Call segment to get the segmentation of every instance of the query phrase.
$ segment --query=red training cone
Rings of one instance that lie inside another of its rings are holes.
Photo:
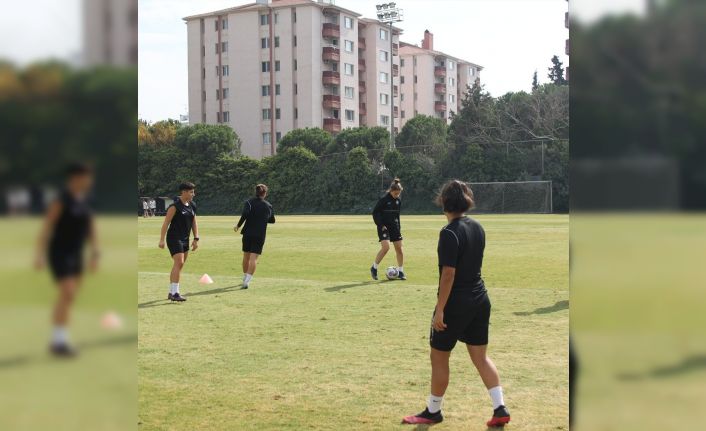
[[[200,278],[199,283],[204,284],[213,284],[214,282],[208,274],[205,274]]]

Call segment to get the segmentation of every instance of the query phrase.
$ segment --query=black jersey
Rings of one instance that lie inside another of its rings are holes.
[[[485,233],[481,225],[475,220],[465,216],[455,219],[441,230],[437,249],[439,270],[441,275],[443,265],[456,268],[455,276],[451,293],[462,291],[479,295],[485,293],[485,288],[481,273],[485,243]]]
[[[78,200],[72,194],[65,190],[61,194],[59,198],[61,205],[61,212],[55,224],[49,244],[50,250],[57,252],[76,252],[81,250],[90,233],[92,218],[92,211],[87,200]]]
[[[401,208],[401,202],[400,198],[393,198],[390,193],[386,193],[382,198],[380,198],[372,212],[373,219],[376,225],[381,226],[385,226],[396,225],[398,228],[400,224],[399,219]]]
[[[175,207],[175,213],[170,223],[166,236],[168,240],[189,240],[191,230],[196,213],[196,207],[193,202],[189,202],[186,206],[180,199],[178,199],[168,207]]]
[[[266,237],[267,223],[275,223],[275,217],[272,205],[267,201],[258,197],[254,197],[245,202],[241,217],[238,223],[239,228],[244,222],[245,225],[240,233],[245,236],[260,238],[264,239]]]

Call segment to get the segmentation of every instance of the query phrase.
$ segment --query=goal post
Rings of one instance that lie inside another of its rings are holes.
[[[482,182],[468,183],[474,194],[475,205],[474,212],[496,214],[519,213],[528,213],[545,214],[553,212],[552,181],[517,181],[515,182]]]

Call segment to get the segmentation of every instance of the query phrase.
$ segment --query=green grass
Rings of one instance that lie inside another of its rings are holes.
[[[241,277],[240,236],[232,233],[233,217],[199,217],[201,248],[188,258],[181,284],[189,302],[176,305],[165,300],[171,263],[168,252],[157,247],[161,219],[139,220],[139,358],[139,421],[141,430],[384,430],[407,429],[398,424],[402,416],[422,409],[429,392],[428,330],[436,292],[436,240],[445,220],[442,216],[403,216],[407,282],[370,282],[368,270],[379,245],[369,216],[282,216],[269,230],[267,243],[250,290],[238,290]],[[500,371],[515,429],[532,430],[568,429],[568,216],[477,216],[486,229],[487,241],[484,274],[493,305],[490,352]],[[489,398],[461,344],[452,355],[451,384],[445,400],[446,421],[435,430],[484,430],[491,409]],[[211,275],[216,284],[200,286],[196,280],[204,273]],[[394,265],[394,253],[390,253],[382,265]]]
[[[137,314],[135,309],[136,261],[135,235],[136,227],[133,217],[107,217],[98,219],[98,230],[101,238],[103,258],[100,271],[86,276],[73,311],[70,328],[72,339],[82,349],[79,358],[69,361],[53,359],[46,351],[49,338],[51,305],[57,295],[48,271],[35,271],[32,267],[35,246],[40,224],[37,218],[0,218],[4,240],[0,255],[0,274],[4,282],[0,285],[0,341],[0,430],[52,430],[56,431],[93,430],[117,431],[134,428],[137,415],[136,398]],[[99,326],[103,313],[113,310],[123,318],[124,328],[107,332]]]

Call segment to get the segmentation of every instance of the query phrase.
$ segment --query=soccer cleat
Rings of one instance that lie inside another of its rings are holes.
[[[59,357],[69,358],[77,356],[78,352],[72,347],[66,343],[52,343],[50,346],[50,351],[52,355]]]
[[[400,271],[399,270],[398,279],[402,280],[406,280],[406,275],[405,277],[404,272]]]
[[[506,424],[510,422],[510,416],[509,412],[506,407],[501,405],[497,408],[494,411],[493,417],[487,422],[487,427],[502,427]]]
[[[378,280],[377,270],[378,269],[372,266],[371,265],[370,272],[373,279],[374,280]]]
[[[186,298],[182,297],[179,293],[173,293],[175,294],[171,294],[171,296],[169,299],[174,302],[182,302],[186,301]]]
[[[242,289],[244,290],[249,288],[249,285],[244,283],[241,288]]]
[[[168,298],[166,299],[171,300],[172,300],[172,297],[173,295],[174,294],[170,293],[168,294]]]
[[[439,423],[443,421],[443,417],[441,411],[434,413],[430,413],[426,407],[425,410],[417,415],[407,416],[402,419],[402,424],[435,424]]]

